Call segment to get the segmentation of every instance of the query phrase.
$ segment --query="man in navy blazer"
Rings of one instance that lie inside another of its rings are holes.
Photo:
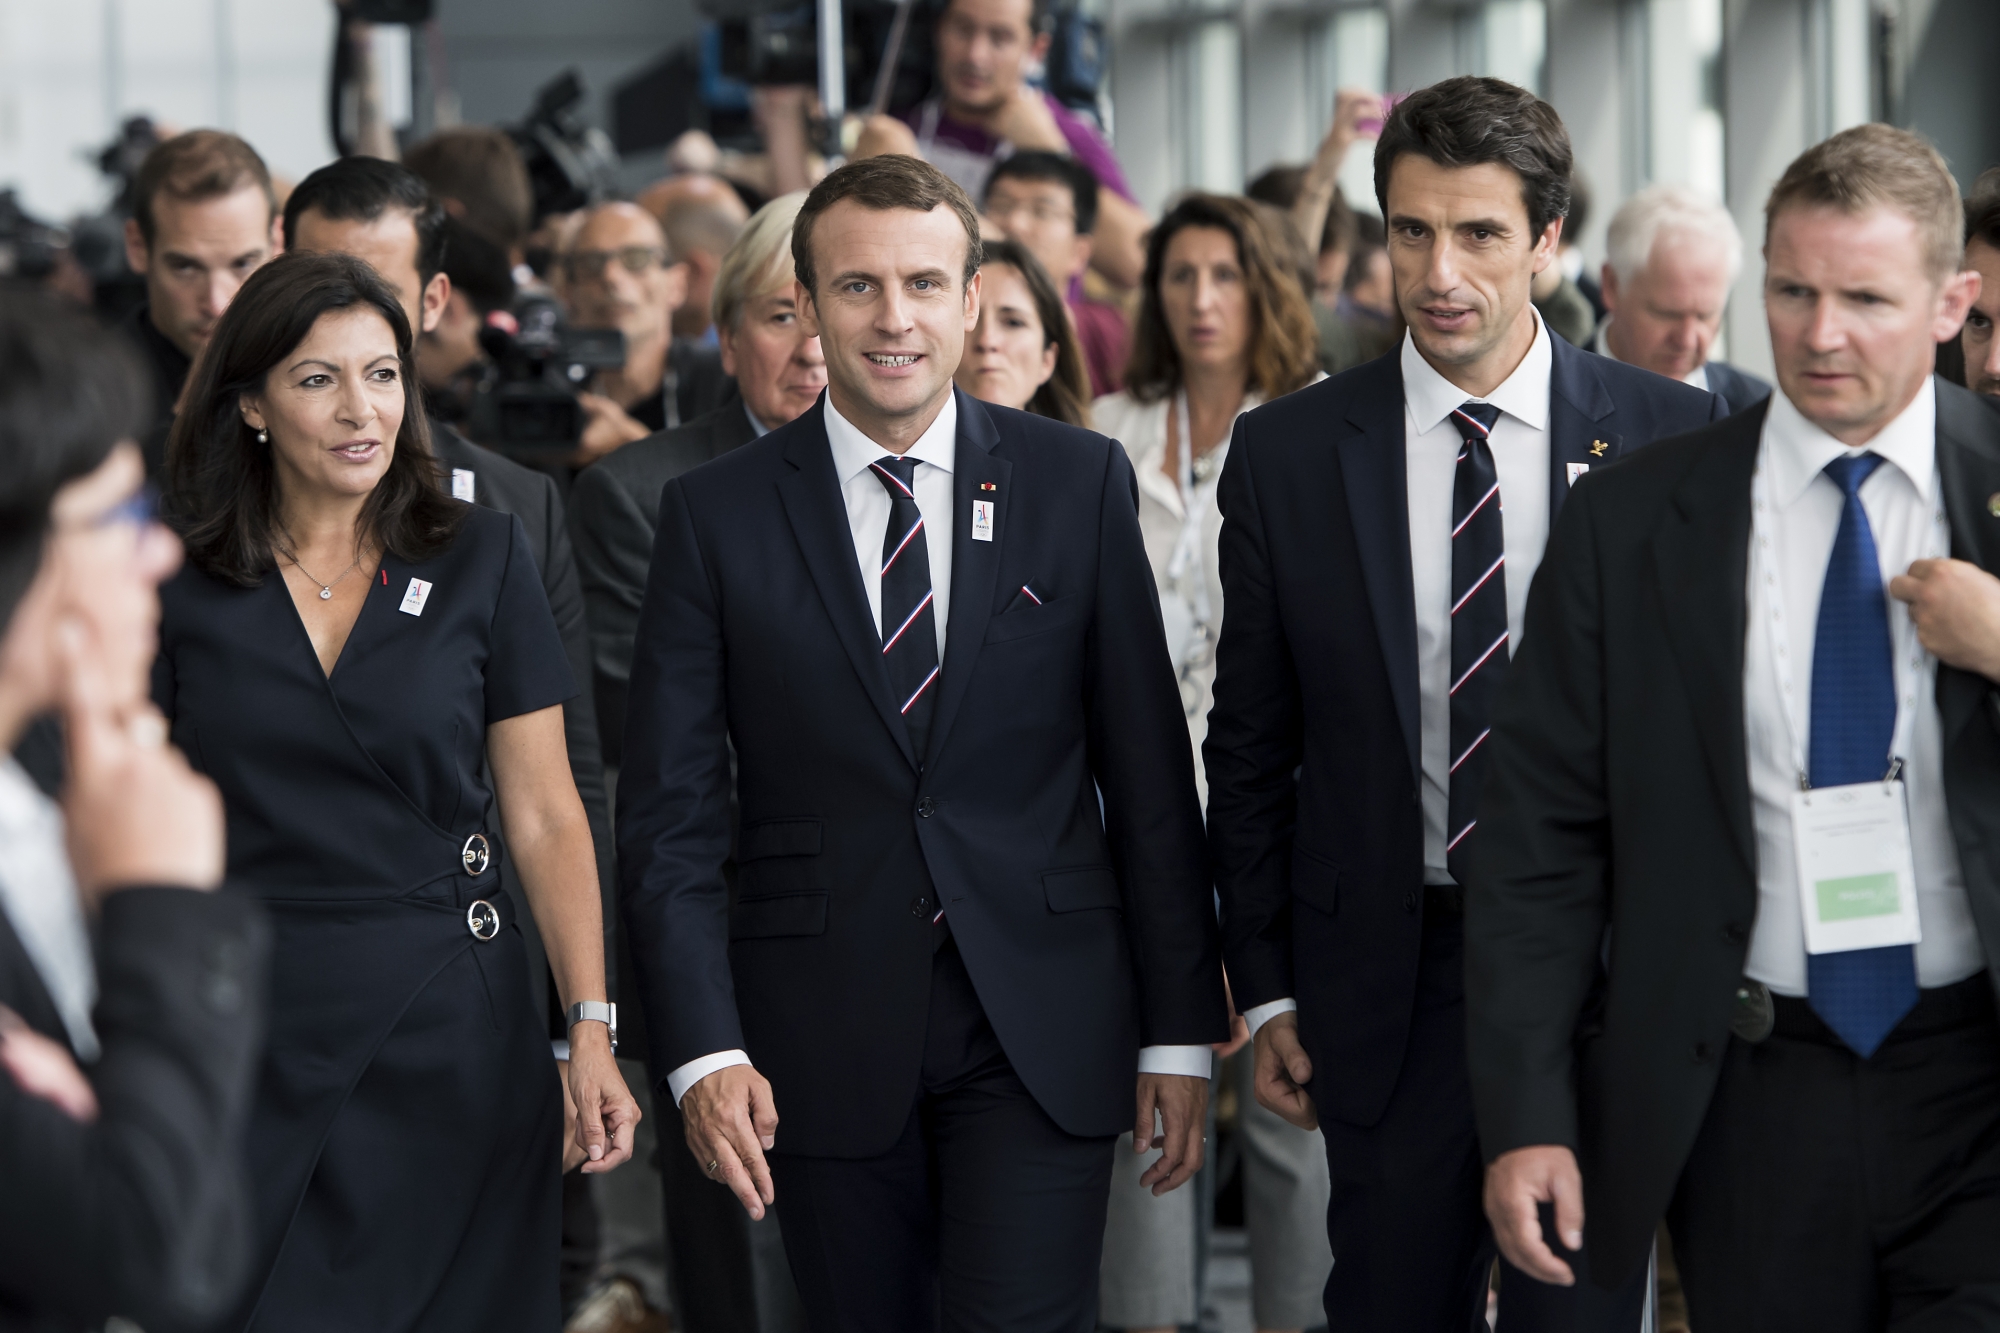
[[[1482,1167],[1466,1072],[1463,975],[1464,855],[1471,845],[1487,712],[1503,679],[1549,524],[1576,478],[1647,443],[1725,414],[1712,395],[1552,339],[1529,303],[1531,278],[1553,261],[1568,203],[1570,143],[1552,108],[1497,79],[1457,78],[1416,93],[1395,108],[1377,145],[1376,179],[1407,337],[1397,351],[1241,417],[1218,490],[1225,611],[1206,746],[1210,844],[1224,908],[1225,957],[1236,1002],[1256,1031],[1256,1095],[1270,1110],[1325,1132],[1332,1184],[1329,1229],[1335,1260],[1325,1302],[1332,1327],[1461,1333],[1483,1318],[1494,1240],[1481,1210]],[[1512,1269],[1502,1276],[1502,1328],[1636,1328],[1640,1290],[1589,1293],[1545,1286]]]
[[[626,924],[648,1014],[654,1074],[681,1105],[690,1151],[756,1215],[782,1190],[779,1222],[800,1292],[815,1330],[1091,1330],[1114,1139],[1125,1128],[1164,1151],[1145,1181],[1164,1193],[1200,1167],[1210,1051],[1228,1033],[1217,937],[1184,720],[1137,520],[1135,478],[1122,450],[1103,437],[956,394],[950,379],[979,308],[977,217],[960,189],[922,160],[888,155],[849,163],[817,185],[798,215],[793,242],[800,315],[822,338],[830,389],[803,417],[667,484],[636,637],[618,817]],[[741,821],[735,894],[724,883],[732,744]]]

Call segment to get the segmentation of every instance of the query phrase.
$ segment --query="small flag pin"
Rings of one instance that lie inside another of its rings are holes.
[[[981,482],[978,487],[983,491],[997,491],[997,485],[990,482]]]

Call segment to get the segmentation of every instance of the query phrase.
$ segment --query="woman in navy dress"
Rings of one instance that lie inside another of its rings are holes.
[[[570,1060],[559,1076],[541,1017],[524,1004],[526,963],[516,913],[533,910],[563,1003],[606,1000],[600,911],[590,832],[566,762],[561,703],[577,692],[519,520],[452,500],[440,489],[417,396],[410,332],[399,300],[364,263],[346,256],[295,254],[274,261],[244,283],[197,368],[168,449],[166,509],[187,544],[188,566],[165,588],[156,694],[179,746],[220,786],[228,811],[230,880],[261,896],[275,923],[267,1053],[247,1138],[260,1215],[258,1278],[235,1326],[278,1333],[558,1329],[559,1178],[567,1157],[604,1171],[628,1158],[638,1111],[618,1073],[606,1022],[572,1019]],[[497,881],[502,851],[517,864],[528,904],[514,904]],[[564,1149],[565,1082],[578,1126]]]

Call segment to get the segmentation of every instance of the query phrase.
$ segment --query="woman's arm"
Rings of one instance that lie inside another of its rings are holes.
[[[488,730],[488,748],[507,853],[513,858],[547,952],[563,1011],[578,1001],[607,999],[601,909],[592,836],[569,766],[560,704],[492,723]],[[609,1170],[629,1158],[639,1111],[618,1070],[605,1024],[584,1021],[572,1028],[568,1083],[578,1111],[578,1143],[589,1159],[582,1168],[587,1173]]]

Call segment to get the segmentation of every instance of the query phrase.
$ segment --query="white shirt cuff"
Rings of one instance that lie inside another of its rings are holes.
[[[1211,1077],[1214,1050],[1205,1045],[1157,1045],[1142,1048],[1139,1054],[1138,1072],[1142,1074],[1163,1074],[1196,1077],[1206,1080]]]
[[[1297,1004],[1294,998],[1284,998],[1256,1006],[1241,1013],[1253,1038],[1260,1027],[1278,1014],[1297,1011]]]
[[[738,1065],[748,1065],[752,1063],[746,1052],[739,1049],[732,1049],[711,1054],[686,1063],[671,1072],[668,1079],[669,1089],[677,1108],[688,1089],[708,1075],[725,1068]]]

